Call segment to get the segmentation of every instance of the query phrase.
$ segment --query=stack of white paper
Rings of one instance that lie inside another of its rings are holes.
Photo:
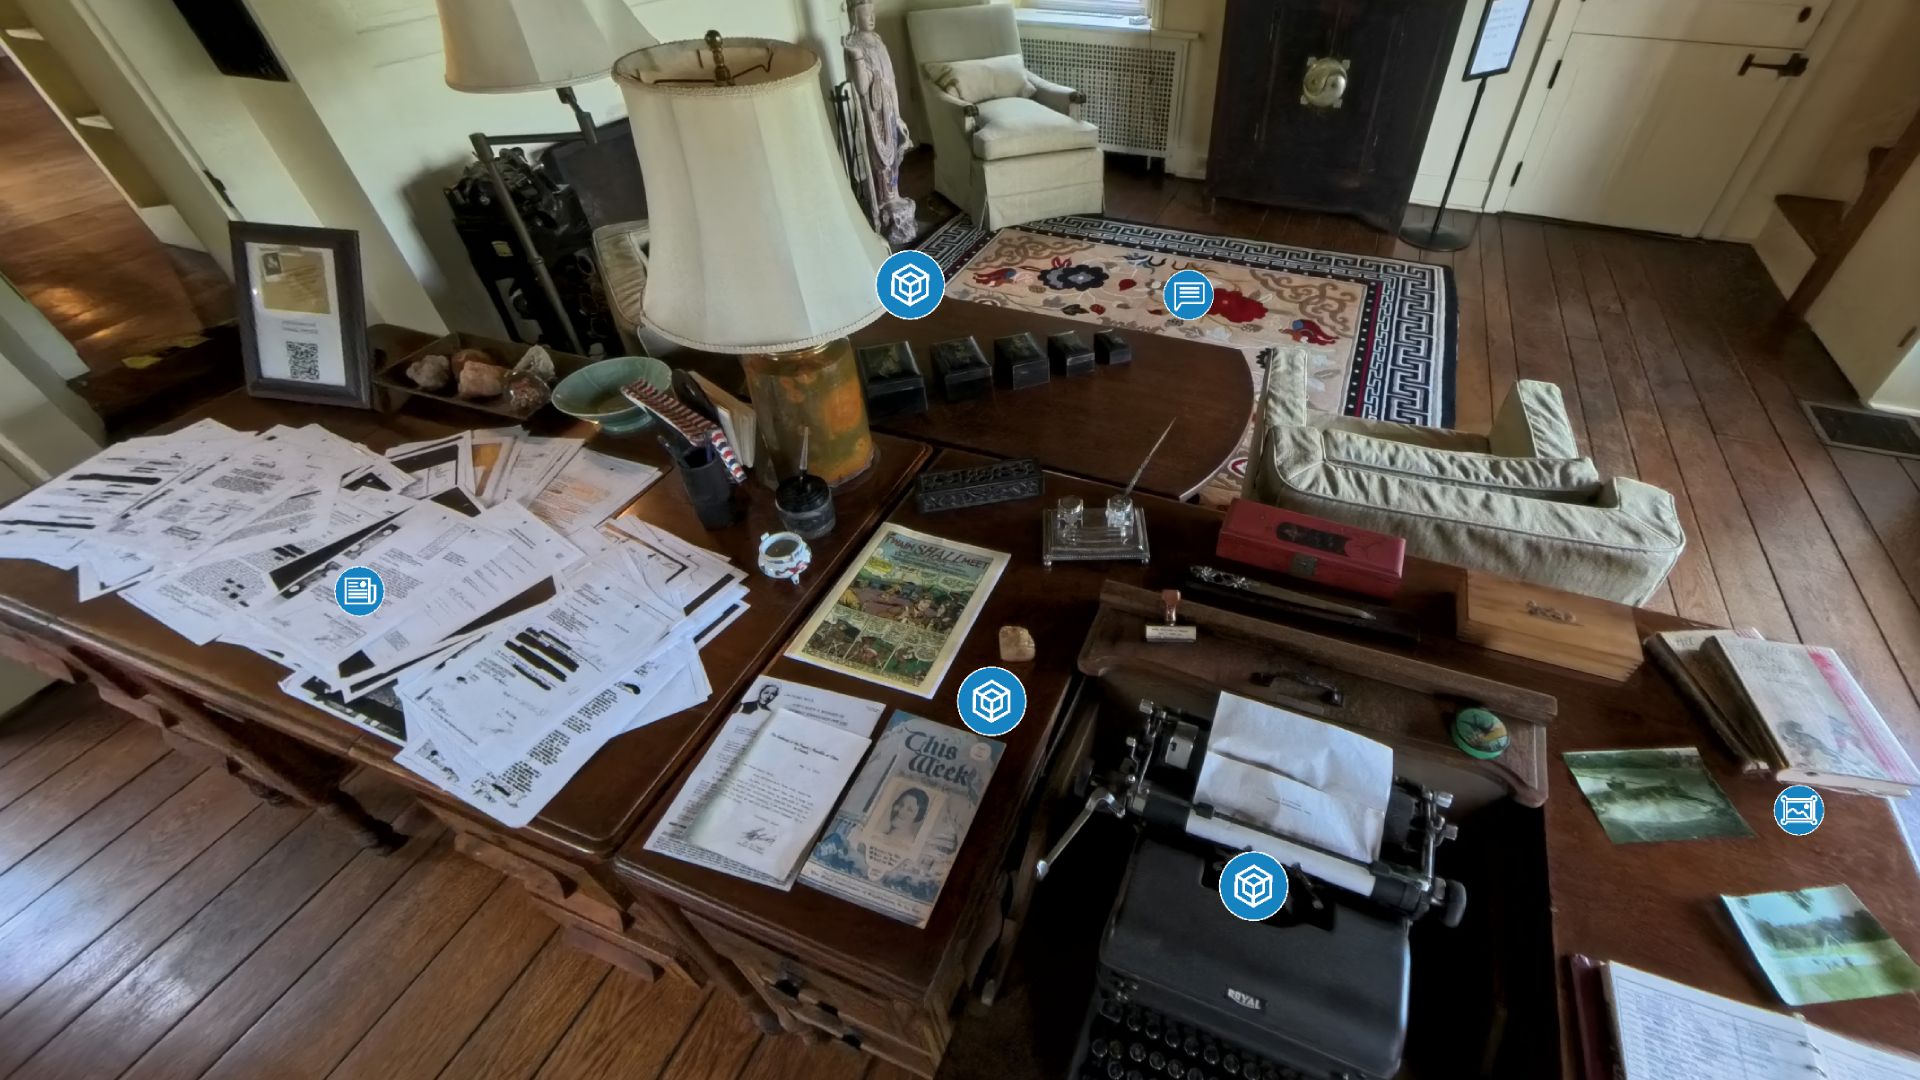
[[[756,680],[693,771],[646,845],[647,849],[783,890],[791,889],[820,830],[868,748],[884,705],[763,675]]]
[[[284,692],[400,744],[399,762],[510,825],[525,824],[608,739],[707,700],[710,691],[698,650],[745,611],[745,575],[725,559],[633,518],[606,522],[658,478],[660,470],[582,449],[580,440],[534,438],[513,429],[461,433],[376,453],[318,427],[279,427],[254,435],[203,420],[174,434],[122,442],[0,510],[0,558],[27,558],[78,571],[82,599],[113,591],[196,644],[227,642],[252,649],[290,668]],[[355,565],[376,571],[385,597],[371,615],[349,615],[333,597],[336,577]]]

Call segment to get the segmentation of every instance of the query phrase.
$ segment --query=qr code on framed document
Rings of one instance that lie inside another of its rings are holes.
[[[320,381],[319,358],[319,348],[318,343],[294,341],[284,341],[287,356],[290,379],[301,381]]]

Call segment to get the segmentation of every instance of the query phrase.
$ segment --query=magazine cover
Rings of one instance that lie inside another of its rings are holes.
[[[1754,958],[1785,1004],[1796,1006],[1912,992],[1920,987],[1920,968],[1846,885],[1781,892],[1721,897]]]
[[[897,711],[872,749],[801,872],[800,879],[825,892],[919,927],[925,927],[1005,744],[961,729]]]
[[[786,654],[802,661],[925,697],[932,697],[1008,560],[1007,554],[942,539],[889,524],[883,527],[797,633]]]

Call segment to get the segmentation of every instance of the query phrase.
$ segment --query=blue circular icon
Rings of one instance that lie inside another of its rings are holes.
[[[384,598],[384,585],[379,575],[370,569],[356,566],[343,571],[336,579],[335,586],[336,599],[342,610],[351,615],[364,616],[373,613],[380,605]]]
[[[1807,785],[1793,785],[1784,789],[1777,797],[1773,806],[1774,819],[1781,829],[1791,835],[1803,836],[1813,833],[1824,820],[1824,801],[1817,791]]]
[[[916,250],[895,252],[883,262],[876,276],[876,291],[885,310],[895,317],[911,320],[924,317],[932,313],[941,301],[945,285],[944,273],[939,265],[931,256]]]
[[[1179,271],[1167,278],[1162,287],[1162,299],[1167,311],[1175,317],[1184,321],[1191,321],[1206,315],[1212,307],[1214,296],[1214,286],[1208,277],[1199,271],[1189,269]]]
[[[1027,701],[1026,690],[1016,675],[1001,667],[987,666],[975,670],[961,682],[957,695],[957,707],[962,722],[975,733],[995,738],[1009,733],[1025,715]]]
[[[1220,877],[1219,890],[1223,906],[1236,917],[1248,921],[1262,921],[1278,913],[1288,897],[1289,883],[1284,869],[1277,859],[1260,851],[1248,851],[1237,855],[1227,862]]]

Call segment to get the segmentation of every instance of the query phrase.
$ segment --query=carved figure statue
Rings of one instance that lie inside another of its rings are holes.
[[[868,161],[869,208],[876,230],[896,248],[909,243],[916,234],[915,203],[899,193],[899,177],[902,160],[913,144],[901,112],[894,70],[886,43],[875,30],[875,14],[872,0],[850,0],[849,13],[853,29],[843,40],[850,79],[858,99]]]

